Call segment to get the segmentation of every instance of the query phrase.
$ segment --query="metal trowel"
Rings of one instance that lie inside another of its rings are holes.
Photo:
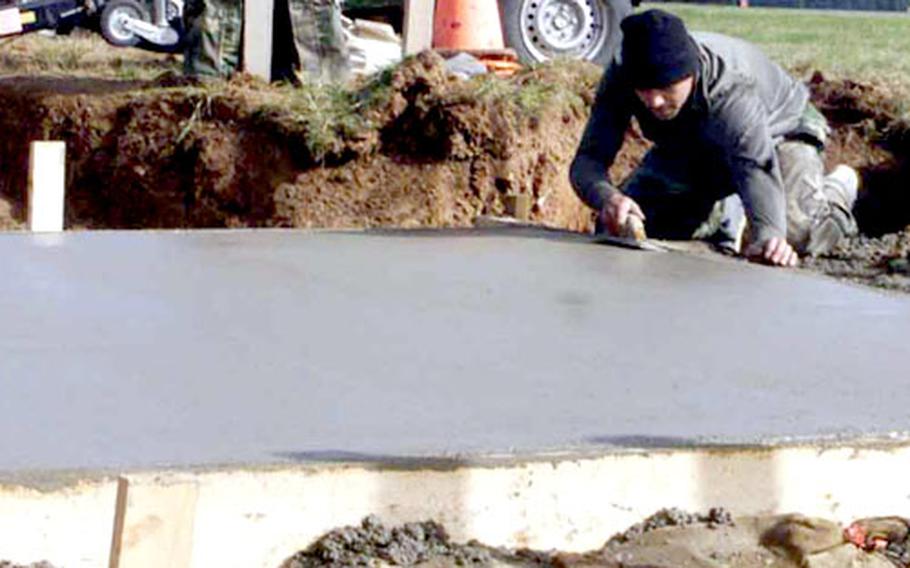
[[[642,219],[635,215],[629,215],[619,235],[612,235],[605,233],[595,235],[592,242],[603,244],[608,244],[632,249],[656,252],[665,252],[669,250],[648,240],[645,231]]]

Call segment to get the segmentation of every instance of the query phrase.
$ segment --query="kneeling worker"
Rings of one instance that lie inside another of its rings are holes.
[[[799,254],[821,254],[833,248],[843,237],[857,234],[856,224],[851,212],[857,194],[858,178],[854,169],[841,165],[825,176],[822,154],[829,126],[809,101],[808,90],[750,43],[718,34],[688,33],[680,18],[657,9],[628,16],[622,23],[623,36],[621,62],[607,67],[600,85],[592,112],[569,174],[580,199],[599,212],[599,225],[617,235],[633,215],[643,221],[649,236],[667,239],[705,238],[756,261],[782,266],[796,266]],[[636,118],[645,137],[656,143],[621,191],[609,183],[607,173],[621,147],[632,116]],[[748,219],[748,247],[740,252],[742,234]]]

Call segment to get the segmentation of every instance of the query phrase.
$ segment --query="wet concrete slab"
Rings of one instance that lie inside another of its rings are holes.
[[[17,472],[77,469],[129,469],[360,460],[525,456],[543,452],[713,444],[758,444],[857,436],[885,436],[908,429],[907,340],[910,335],[910,300],[801,273],[669,253],[630,251],[551,233],[468,232],[355,234],[258,231],[254,232],[114,232],[0,236],[0,314],[0,480]]]

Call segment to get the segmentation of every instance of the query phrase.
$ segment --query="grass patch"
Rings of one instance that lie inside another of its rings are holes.
[[[503,80],[492,75],[482,75],[465,84],[461,97],[466,100],[476,100],[495,104],[507,112],[511,112],[517,118],[537,117],[555,107],[583,108],[585,103],[581,93],[585,88],[593,88],[595,81],[583,81],[579,85],[579,66],[577,62],[558,61],[536,65],[511,80]],[[599,78],[600,73],[598,69],[591,77]]]
[[[266,120],[278,126],[287,133],[300,133],[307,150],[314,161],[321,162],[328,156],[340,152],[346,141],[374,127],[371,115],[366,111],[382,97],[371,90],[352,90],[336,84],[306,83],[299,86],[286,85],[275,88],[268,94],[268,98],[255,113],[262,120]]]
[[[910,16],[904,13],[831,11],[767,8],[741,9],[733,6],[697,5],[669,3],[658,6],[680,16],[691,30],[713,31],[743,38],[761,46],[770,57],[795,73],[803,75],[817,69],[828,75],[856,80],[895,83],[910,87]]]
[[[48,37],[33,33],[0,40],[0,75],[70,74],[82,77],[93,77],[123,80],[150,80],[168,71],[182,72],[180,56],[154,53],[134,48],[116,48],[107,44],[101,37],[93,33],[78,30],[69,36],[52,36]]]

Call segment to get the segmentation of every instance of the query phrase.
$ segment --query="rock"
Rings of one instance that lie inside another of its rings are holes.
[[[802,562],[811,555],[837,547],[845,543],[842,529],[839,524],[827,520],[807,517],[802,515],[795,514],[782,516],[768,529],[761,536],[760,542],[763,546],[788,556],[798,563]]]
[[[867,553],[849,544],[845,544],[832,549],[806,557],[804,564],[805,568],[895,568],[893,564],[879,553]]]

